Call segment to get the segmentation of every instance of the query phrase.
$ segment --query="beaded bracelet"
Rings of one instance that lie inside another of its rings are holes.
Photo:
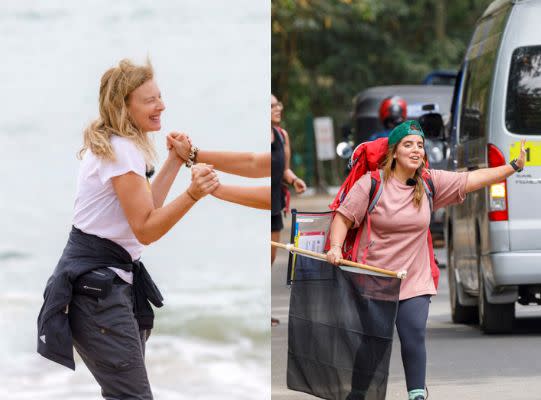
[[[189,168],[193,166],[196,162],[197,153],[199,152],[199,148],[195,146],[191,146],[189,157],[189,158],[186,162],[186,166]]]

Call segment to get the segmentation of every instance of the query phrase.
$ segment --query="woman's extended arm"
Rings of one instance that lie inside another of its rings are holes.
[[[467,193],[477,190],[492,184],[500,182],[515,173],[514,168],[509,164],[497,167],[479,169],[468,173],[465,190],[466,194]],[[526,159],[526,152],[524,147],[525,143],[525,138],[521,142],[521,147],[520,154],[516,162],[517,166],[520,168],[524,167]]]
[[[341,257],[342,259],[342,247],[348,231],[353,224],[353,222],[337,211],[331,225],[330,232],[330,248],[327,254],[327,261],[331,263],[336,265]]]
[[[209,166],[193,166],[192,171],[192,182],[188,189],[167,205],[159,208],[154,206],[154,199],[144,178],[132,172],[112,178],[112,184],[128,221],[137,239],[143,244],[147,245],[159,239],[166,233],[186,214],[196,201],[215,190],[219,184],[216,174]]]
[[[271,153],[238,152],[210,151],[200,150],[197,155],[197,162],[213,164],[215,169],[228,173],[253,178],[258,178],[269,177],[271,174]]]
[[[239,152],[212,151],[198,150],[196,162],[213,164],[215,169],[228,173],[253,178],[269,177],[271,173],[271,153]],[[185,160],[188,160],[182,156],[191,145],[187,137],[183,137],[178,134],[172,133],[167,136],[167,144],[169,149],[174,148],[179,156]]]
[[[152,181],[151,186],[154,207],[158,208],[162,207],[164,202],[175,179],[184,161],[178,157],[175,152],[170,151],[168,157],[158,173]]]
[[[271,210],[271,186],[249,187],[232,186],[220,184],[220,186],[211,194],[217,198],[245,206],[261,209]]]

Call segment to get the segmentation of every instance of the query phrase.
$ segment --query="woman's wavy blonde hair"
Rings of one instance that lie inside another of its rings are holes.
[[[111,136],[115,135],[131,139],[143,153],[147,164],[150,167],[156,158],[155,148],[148,135],[135,125],[129,116],[128,107],[131,93],[140,86],[153,78],[154,74],[152,66],[148,58],[145,65],[136,65],[127,59],[122,59],[118,65],[106,71],[102,76],[99,93],[99,117],[91,123],[84,131],[84,140],[82,149],[77,153],[80,159],[88,149],[98,157],[109,160],[115,160],[115,155],[111,143]]]
[[[413,199],[414,206],[420,209],[425,192],[424,185],[422,177],[422,173],[426,166],[426,151],[421,164],[421,165],[416,171],[413,179],[416,181]],[[396,159],[394,159],[394,155],[401,141],[390,146],[383,161],[381,165],[384,173],[383,177],[385,183],[392,175],[394,169],[396,165]]]

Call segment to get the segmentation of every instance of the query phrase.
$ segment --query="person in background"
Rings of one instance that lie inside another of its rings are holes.
[[[288,133],[280,127],[283,108],[282,104],[275,96],[271,94],[271,148],[272,162],[271,185],[271,201],[272,205],[271,214],[271,241],[280,242],[280,234],[283,227],[282,210],[288,206],[283,184],[293,186],[297,194],[303,193],[306,189],[306,185],[304,181],[296,176],[290,167],[290,161],[291,153],[289,137]],[[271,247],[271,268],[276,256],[276,247]],[[271,325],[275,326],[279,324],[279,320],[275,318],[271,317]]]
[[[407,116],[407,104],[405,100],[398,96],[391,96],[386,98],[381,102],[379,110],[379,118],[384,128],[383,131],[373,133],[368,139],[370,141],[389,136],[390,132],[397,126],[406,120]]]

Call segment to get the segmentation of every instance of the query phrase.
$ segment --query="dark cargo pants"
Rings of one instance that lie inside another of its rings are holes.
[[[101,387],[103,397],[107,400],[152,400],[153,398],[144,363],[145,342],[151,331],[140,331],[133,312],[132,286],[115,277],[112,291],[105,299],[101,299],[83,295],[74,294],[69,310],[69,318],[75,348]]]

